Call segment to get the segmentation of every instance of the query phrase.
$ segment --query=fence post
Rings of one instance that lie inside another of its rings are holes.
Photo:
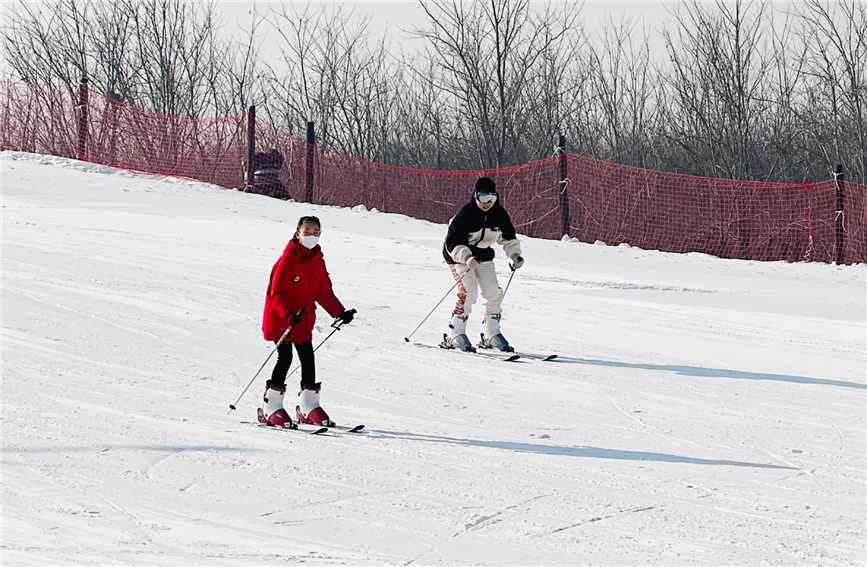
[[[84,75],[81,79],[79,93],[78,135],[77,154],[77,159],[82,160],[86,160],[86,146],[88,119],[88,79]]]
[[[559,197],[559,209],[561,220],[561,237],[569,234],[570,220],[570,216],[568,194],[568,169],[565,136],[560,135],[558,143],[557,152],[559,154],[560,176],[559,184],[561,185]]]
[[[110,165],[118,165],[117,142],[119,118],[118,120],[118,113],[122,96],[115,92],[108,93],[107,111],[110,117],[109,120],[111,127],[109,134],[109,148],[108,161]]]
[[[835,226],[836,224],[835,260],[836,264],[841,265],[845,263],[845,245],[844,222],[845,216],[844,201],[845,177],[842,164],[838,164],[834,175],[836,184]]]
[[[306,202],[312,203],[314,190],[314,159],[315,155],[314,151],[315,139],[313,116],[312,107],[309,111],[306,134],[307,144],[306,169]]]
[[[256,165],[254,164],[255,150],[255,137],[256,115],[255,105],[250,105],[247,117],[247,166],[245,183],[248,190],[254,187]]]

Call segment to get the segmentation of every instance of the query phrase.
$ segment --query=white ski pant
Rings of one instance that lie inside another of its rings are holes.
[[[468,270],[466,264],[448,264],[457,283],[457,301],[453,313],[459,315],[470,315],[473,305],[477,300],[480,287],[486,315],[500,314],[503,291],[499,286],[493,260],[480,263],[474,270]]]

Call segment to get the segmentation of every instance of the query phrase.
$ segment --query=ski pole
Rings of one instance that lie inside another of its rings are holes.
[[[229,415],[232,411],[236,409],[236,405],[240,400],[255,380],[272,356],[277,350],[280,345],[290,333],[295,326],[290,324],[287,329],[276,343],[274,347],[248,384],[241,393],[235,403],[229,405],[230,409],[227,415]],[[304,307],[297,312],[296,316],[301,317],[308,308]]]
[[[503,295],[500,301],[502,302],[508,290],[511,283],[513,277],[517,269],[518,268],[515,268],[514,264],[510,264],[511,272],[511,274],[506,287],[503,293]]]
[[[343,324],[342,320],[339,324],[336,317],[335,320],[331,325],[333,329],[330,334],[325,337],[312,351],[314,352],[326,342],[335,332],[340,330]],[[287,378],[290,376],[301,367],[300,362],[292,371],[287,374]],[[355,314],[357,311],[352,308],[351,313]]]
[[[469,272],[469,269],[457,280],[443,297],[434,307],[415,329],[406,337],[403,339],[407,342],[411,341],[409,337],[410,337],[417,331],[439,306],[451,293],[454,289],[463,279]]]

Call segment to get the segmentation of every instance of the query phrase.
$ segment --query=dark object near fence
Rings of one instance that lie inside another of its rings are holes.
[[[272,148],[269,152],[259,152],[254,154],[252,163],[253,177],[253,182],[252,187],[247,186],[247,191],[266,195],[283,200],[288,200],[290,196],[281,180],[281,176],[284,159],[282,154],[277,150]]]

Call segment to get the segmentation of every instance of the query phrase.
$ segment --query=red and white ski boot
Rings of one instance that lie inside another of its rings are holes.
[[[293,429],[298,426],[292,422],[290,415],[284,410],[283,401],[285,394],[285,388],[272,388],[269,381],[266,385],[266,390],[264,395],[262,407],[258,409],[258,421],[266,425]]]
[[[298,404],[296,407],[297,420],[301,423],[318,425],[328,427],[334,427],[335,423],[330,420],[326,412],[320,407],[319,400],[319,396],[321,387],[321,383],[316,383],[311,386],[306,387],[301,390],[298,395]]]

